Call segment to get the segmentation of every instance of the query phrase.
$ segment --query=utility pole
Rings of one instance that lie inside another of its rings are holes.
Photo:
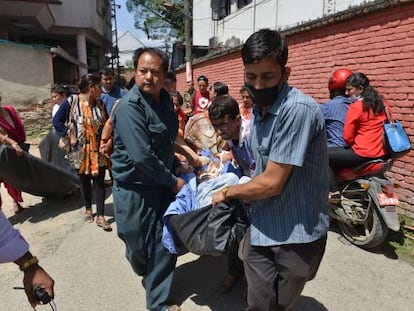
[[[193,81],[192,62],[192,15],[190,9],[191,11],[191,0],[184,0],[184,15],[185,19],[184,22],[184,26],[185,44],[186,42],[185,51],[185,55],[186,75],[186,81]]]
[[[116,79],[115,77],[116,82],[120,83],[120,76],[121,72],[120,71],[119,56],[118,39],[117,30],[117,26],[116,9],[120,9],[121,5],[116,5],[116,0],[112,0],[111,7],[111,15],[113,27],[112,34],[113,32],[113,39],[115,39],[115,45],[112,46],[111,57],[111,66],[113,73],[114,71],[114,63],[116,64],[117,72]]]

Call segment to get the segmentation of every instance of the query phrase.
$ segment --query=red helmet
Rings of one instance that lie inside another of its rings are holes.
[[[353,73],[350,70],[346,69],[341,69],[334,71],[332,77],[329,78],[329,82],[328,85],[329,91],[344,90],[346,89],[346,82],[347,78]]]

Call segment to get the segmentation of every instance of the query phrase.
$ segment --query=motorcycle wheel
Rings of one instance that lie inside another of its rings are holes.
[[[378,214],[378,212],[374,206],[371,206],[371,208],[368,208],[368,213],[366,221],[363,223],[350,224],[338,221],[338,225],[341,232],[344,237],[353,244],[360,247],[365,249],[369,249],[377,246],[383,243],[388,233],[388,228],[382,220]],[[366,192],[365,192],[368,197],[370,195]]]

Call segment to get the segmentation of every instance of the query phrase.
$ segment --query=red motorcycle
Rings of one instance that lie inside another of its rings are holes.
[[[336,175],[341,195],[340,202],[329,202],[328,209],[330,217],[338,221],[338,225],[341,232],[344,237],[353,244],[366,249],[372,248],[381,244],[386,238],[389,230],[399,231],[400,225],[396,208],[400,203],[398,196],[395,192],[394,184],[385,177],[384,173],[390,169],[393,163],[393,159],[385,160],[378,159],[364,163],[358,167],[341,169]]]

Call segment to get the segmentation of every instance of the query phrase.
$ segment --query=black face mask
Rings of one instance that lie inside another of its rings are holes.
[[[279,87],[283,83],[284,77],[284,70],[281,78],[277,85],[276,85],[272,87],[260,89],[256,89],[252,86],[245,82],[245,86],[250,94],[253,103],[261,107],[267,107],[273,105],[273,104],[279,95],[280,94]]]
[[[279,94],[279,84],[269,88],[257,89],[246,83],[245,82],[245,86],[250,94],[253,103],[259,106],[264,107],[271,106],[275,101]]]

